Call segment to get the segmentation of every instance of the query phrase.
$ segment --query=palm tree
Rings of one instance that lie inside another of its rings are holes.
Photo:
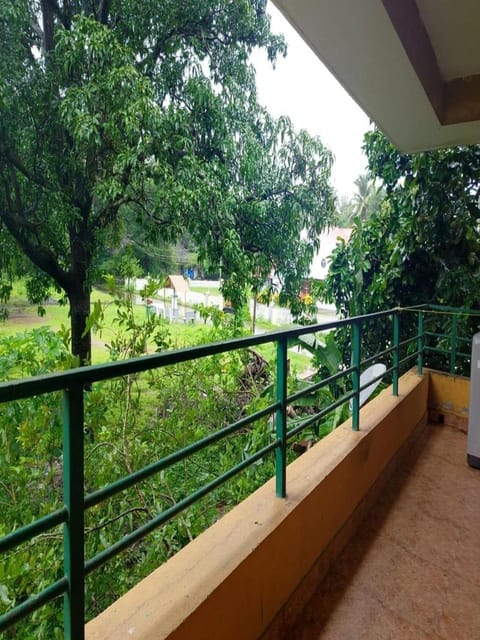
[[[351,199],[345,196],[341,196],[338,203],[337,208],[337,225],[340,227],[348,227],[352,225],[352,221],[355,214],[355,202]]]
[[[354,215],[360,217],[361,220],[366,220],[379,208],[385,197],[385,191],[383,187],[377,187],[375,184],[375,180],[370,178],[368,174],[362,174],[356,179],[355,183],[357,190],[353,197],[354,209]]]

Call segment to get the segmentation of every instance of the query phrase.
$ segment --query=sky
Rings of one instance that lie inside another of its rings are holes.
[[[311,135],[319,135],[323,143],[333,152],[335,159],[332,171],[332,182],[339,196],[351,197],[355,191],[354,182],[359,175],[365,172],[366,161],[361,149],[364,134],[370,127],[369,119],[276,8],[270,2],[268,6],[272,19],[272,32],[284,34],[288,47],[287,58],[279,58],[274,69],[263,51],[253,52],[252,61],[256,69],[258,98],[273,116],[288,115],[297,129],[306,129]]]

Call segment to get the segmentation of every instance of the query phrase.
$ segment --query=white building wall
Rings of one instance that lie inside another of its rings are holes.
[[[323,232],[320,236],[320,249],[313,259],[310,271],[310,277],[314,279],[325,279],[328,272],[332,252],[333,252],[339,241],[339,238],[343,238],[347,242],[353,229],[347,228],[341,228],[335,227]]]

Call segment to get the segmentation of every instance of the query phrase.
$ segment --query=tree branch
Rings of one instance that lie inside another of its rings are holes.
[[[31,231],[30,226],[31,222],[27,220],[21,215],[10,211],[0,210],[0,218],[25,255],[38,267],[53,278],[66,292],[71,288],[71,278],[69,273],[61,269],[53,252],[48,247],[38,245],[38,236],[34,233],[35,244],[25,231]]]
[[[184,39],[196,37],[202,37],[211,40],[218,38],[218,34],[210,34],[207,38],[207,32],[211,29],[218,14],[216,11],[208,14],[201,20],[194,25],[190,24],[182,24],[173,28],[160,39],[158,39],[151,53],[141,61],[141,65],[149,64],[153,70],[161,54],[165,49],[168,42],[174,38],[179,37]]]
[[[5,148],[4,151],[5,157],[9,162],[12,165],[29,180],[39,186],[46,188],[47,186],[46,182],[36,175],[31,172],[22,161],[7,148]]]
[[[100,0],[99,5],[97,12],[97,19],[100,23],[105,25],[107,22],[111,4],[111,0]]]
[[[41,10],[43,21],[43,46],[45,53],[50,52],[54,50],[54,13],[51,4],[51,0],[41,0]]]
[[[133,202],[140,204],[136,199],[129,195],[126,195],[119,198],[114,202],[109,204],[104,208],[103,213],[99,215],[95,221],[92,226],[92,230],[98,229],[102,229],[106,228],[109,224],[113,222],[117,214],[120,207],[126,204]]]
[[[85,529],[85,533],[91,533],[100,530],[126,516],[131,513],[141,512],[146,513],[150,516],[147,510],[143,507],[132,507],[106,521],[103,522],[98,525]]]

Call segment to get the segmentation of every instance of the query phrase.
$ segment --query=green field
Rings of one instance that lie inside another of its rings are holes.
[[[9,317],[5,322],[0,322],[0,335],[10,335],[27,331],[40,326],[48,326],[54,331],[59,331],[63,326],[68,328],[70,324],[68,306],[61,305],[53,299],[44,305],[45,314],[40,316],[36,305],[27,304],[25,287],[21,281],[15,284],[10,301],[8,305]],[[116,317],[116,309],[112,296],[98,289],[94,289],[92,295],[92,305],[97,301],[101,301],[104,308],[104,321],[102,330],[92,332],[92,363],[97,364],[108,361],[109,353],[105,345],[111,341],[119,329]],[[205,337],[210,327],[199,320],[196,324],[171,323],[169,326],[172,344],[172,348],[180,348],[205,342]],[[302,372],[310,365],[310,358],[291,349],[289,353],[292,368],[297,374]],[[272,343],[256,348],[270,363],[275,357],[275,347]],[[140,304],[134,307],[135,318],[139,321],[145,319],[146,309],[144,305]],[[277,327],[268,323],[256,323],[269,332]],[[155,351],[154,345],[151,345],[151,353]]]
[[[217,287],[210,287],[196,286],[192,283],[190,283],[189,286],[190,291],[205,294],[209,293],[207,294],[214,296],[220,296],[222,295],[219,288]]]

